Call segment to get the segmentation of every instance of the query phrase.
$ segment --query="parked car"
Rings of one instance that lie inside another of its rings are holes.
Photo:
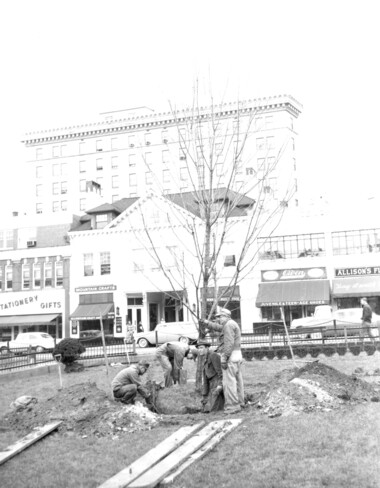
[[[50,335],[46,333],[34,332],[28,333],[19,333],[15,339],[8,342],[0,342],[0,349],[1,353],[5,353],[12,352],[18,353],[27,352],[30,346],[33,351],[39,352],[50,351],[54,349],[56,342],[59,342],[59,340],[55,341],[55,339]]]
[[[298,329],[300,332],[304,329],[311,328],[318,328],[321,330],[323,337],[331,337],[335,336],[335,333],[340,336],[344,335],[344,329],[347,329],[347,335],[358,335],[361,327],[362,308],[354,308],[340,309],[333,312],[331,306],[321,306],[316,308],[315,313],[313,317],[307,317],[293,320],[290,329],[294,331]],[[375,338],[379,336],[380,315],[373,313],[372,316],[372,332]]]
[[[198,338],[199,333],[196,325],[192,322],[172,322],[168,323],[161,323],[156,326],[154,330],[151,331],[141,332],[134,335],[137,345],[142,348],[145,348],[153,345],[160,344],[171,341],[179,341],[188,344],[195,342]]]

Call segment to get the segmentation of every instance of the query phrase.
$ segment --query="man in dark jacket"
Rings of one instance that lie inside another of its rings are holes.
[[[139,361],[139,362],[124,369],[115,376],[111,383],[113,394],[115,399],[126,404],[134,404],[137,392],[144,398],[149,408],[152,405],[150,392],[144,387],[140,378],[147,370],[150,364],[145,361]]]
[[[170,387],[178,382],[180,378],[180,370],[182,370],[184,358],[193,359],[192,346],[178,342],[167,342],[158,347],[156,350],[155,356],[163,369],[164,373],[165,387]]]
[[[197,345],[198,355],[202,358],[204,362],[202,374],[202,412],[212,412],[222,410],[224,409],[223,378],[220,355],[214,351],[210,349],[210,343],[204,340],[200,340]]]

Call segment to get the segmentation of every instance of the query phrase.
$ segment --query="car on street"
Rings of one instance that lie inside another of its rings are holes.
[[[190,344],[197,341],[199,334],[199,332],[194,322],[170,322],[168,323],[164,322],[157,325],[154,330],[134,334],[134,336],[136,343],[140,348],[144,348],[158,344],[162,344],[166,342],[179,341],[183,343]]]
[[[102,346],[102,339],[101,330],[95,329],[87,330],[80,331],[79,337],[79,341],[86,347],[97,346]],[[106,345],[114,344],[118,342],[122,343],[122,339],[116,338],[111,334],[104,334],[105,340]]]
[[[36,352],[52,351],[59,340],[56,341],[50,334],[38,332],[31,332],[27,333],[19,333],[15,340],[0,343],[0,352],[3,354],[11,352],[18,353],[28,352],[29,348]]]
[[[307,317],[293,320],[291,324],[290,330],[295,331],[304,332],[305,329],[318,328],[322,333],[323,337],[343,336],[346,329],[348,336],[359,335],[359,331],[362,323],[362,308],[353,308],[341,309],[333,311],[330,306],[322,306],[320,307],[316,307],[316,312],[313,317]],[[379,336],[380,315],[373,312],[371,326],[372,333],[375,338]]]

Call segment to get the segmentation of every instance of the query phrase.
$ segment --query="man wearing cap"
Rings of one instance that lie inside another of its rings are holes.
[[[126,404],[134,404],[137,392],[144,398],[149,408],[152,406],[151,395],[149,391],[144,387],[140,377],[146,372],[149,367],[149,363],[145,361],[139,361],[139,362],[124,369],[117,374],[111,382],[112,391],[115,399]]]
[[[180,370],[182,369],[184,358],[190,359],[194,359],[193,347],[179,342],[167,342],[158,347],[156,350],[155,356],[162,368],[164,372],[165,387],[170,387],[178,382],[179,382]]]
[[[202,412],[210,412],[223,410],[224,406],[223,381],[223,375],[221,365],[221,359],[219,354],[210,349],[210,343],[205,340],[200,340],[197,345],[198,353],[203,359],[204,363],[202,373]]]
[[[241,335],[239,326],[235,321],[231,319],[231,313],[228,309],[222,308],[214,315],[219,322],[214,322],[207,320],[200,321],[201,327],[203,324],[209,329],[214,330],[219,332],[218,345],[216,351],[221,355],[221,365],[223,372],[223,389],[225,402],[224,411],[227,413],[234,413],[240,411],[241,408],[245,406],[244,397],[244,388],[242,371]]]

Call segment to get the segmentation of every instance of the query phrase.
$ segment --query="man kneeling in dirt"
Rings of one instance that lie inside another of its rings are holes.
[[[126,404],[134,404],[137,392],[145,399],[148,408],[152,408],[152,401],[150,392],[144,387],[140,377],[146,372],[149,367],[149,363],[145,361],[139,361],[137,364],[129,366],[118,373],[114,378],[111,384],[113,392],[114,398]]]
[[[180,370],[182,369],[184,358],[190,359],[194,359],[194,354],[193,352],[195,348],[186,344],[179,342],[167,342],[158,347],[155,355],[163,370],[164,371],[165,387],[170,387],[178,382],[180,378]]]
[[[203,357],[204,363],[202,374],[203,375],[202,382],[202,411],[206,413],[222,410],[224,409],[223,378],[220,355],[214,351],[210,349],[210,343],[204,340],[200,340],[197,345],[198,352],[199,356]]]

